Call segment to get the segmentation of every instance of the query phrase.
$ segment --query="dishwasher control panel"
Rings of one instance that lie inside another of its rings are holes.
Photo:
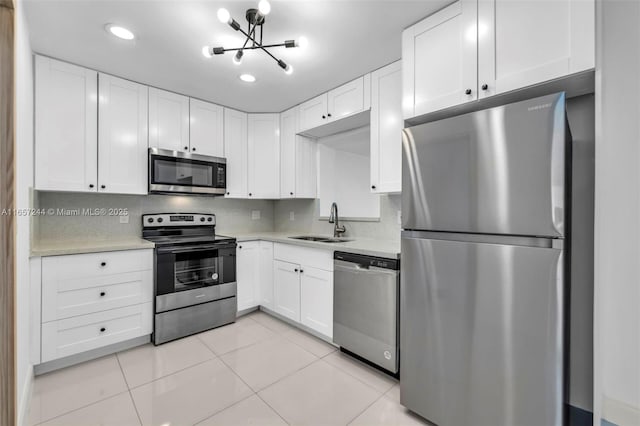
[[[350,253],[342,252],[334,252],[334,259],[358,264],[365,267],[375,267],[379,268],[395,270],[399,270],[399,259],[392,259],[368,256]]]

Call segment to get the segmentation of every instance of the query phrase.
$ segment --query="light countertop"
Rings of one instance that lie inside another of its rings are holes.
[[[290,237],[307,235],[320,236],[331,238],[331,235],[324,235],[301,232],[258,232],[254,233],[222,233],[235,238],[239,241],[264,240],[279,243],[283,243],[328,250],[349,252],[350,253],[394,259],[400,258],[400,239],[394,240],[387,240],[356,237],[352,238],[348,236],[344,238],[352,241],[336,243],[327,243],[314,241],[300,240],[290,238]]]
[[[38,241],[32,242],[31,251],[31,257],[49,256],[88,253],[126,250],[143,249],[153,249],[156,244],[138,237],[115,237],[112,239],[93,239],[89,238],[81,240],[69,240],[65,239]]]
[[[400,257],[400,240],[386,240],[360,237],[354,238],[346,237],[349,241],[337,243],[329,243],[292,239],[292,236],[310,235],[332,237],[328,235],[311,234],[303,232],[271,232],[227,233],[223,235],[234,237],[240,242],[244,241],[261,240],[296,245],[306,247],[336,251],[340,251],[371,256],[396,259]],[[155,247],[154,243],[138,237],[116,237],[112,239],[89,239],[77,240],[66,239],[33,241],[31,251],[31,257],[52,256],[113,251],[143,249],[151,249]]]

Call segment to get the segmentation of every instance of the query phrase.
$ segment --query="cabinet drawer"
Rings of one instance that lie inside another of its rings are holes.
[[[45,362],[83,352],[145,335],[151,334],[152,328],[152,302],[102,312],[49,322],[42,325],[42,362]]]
[[[42,322],[46,322],[118,308],[152,301],[153,287],[153,270],[147,270],[115,274],[91,276],[87,277],[50,279],[43,285],[42,294]]]
[[[149,249],[142,250],[132,250],[57,256],[43,258],[42,273],[42,280],[43,286],[51,285],[51,283],[63,279],[102,276],[120,273],[149,270],[153,270],[153,250]]]
[[[313,267],[328,271],[333,271],[333,251],[331,250],[314,249],[295,245],[276,243],[274,245],[274,259],[296,264]]]

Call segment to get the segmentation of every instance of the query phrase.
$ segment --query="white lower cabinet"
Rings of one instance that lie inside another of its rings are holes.
[[[300,274],[300,307],[301,323],[306,326],[328,337],[332,338],[333,334],[333,274],[332,272],[310,267],[302,267]]]
[[[296,322],[300,322],[300,288],[299,265],[292,263],[278,260],[274,260],[273,270],[274,268],[274,311]]]
[[[284,244],[274,244],[273,278],[274,282],[274,305],[273,310],[280,315],[300,323],[326,337],[332,338],[333,324],[333,263],[331,251],[312,249]]]
[[[270,309],[273,309],[274,302],[273,271],[273,242],[260,241],[259,259],[260,277],[260,305],[264,306]]]
[[[153,250],[145,249],[44,257],[42,261],[41,272],[41,362],[46,362],[151,334],[153,317]]]
[[[242,311],[254,307],[258,305],[259,289],[259,241],[248,241],[238,243],[236,254],[237,266],[236,265],[237,301],[238,311]]]
[[[238,311],[254,308],[262,304],[269,307],[264,301],[271,302],[273,297],[268,294],[273,293],[272,265],[273,257],[273,243],[264,241],[246,241],[238,243],[237,252],[236,278],[237,286],[237,299]]]
[[[46,362],[142,336],[152,334],[153,304],[149,302],[142,304],[129,306],[50,322],[42,324],[42,362]]]

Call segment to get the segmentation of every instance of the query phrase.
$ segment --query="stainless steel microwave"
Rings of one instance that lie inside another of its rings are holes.
[[[176,193],[185,194],[224,195],[226,190],[226,159],[222,158],[155,148],[149,148],[149,193]]]

